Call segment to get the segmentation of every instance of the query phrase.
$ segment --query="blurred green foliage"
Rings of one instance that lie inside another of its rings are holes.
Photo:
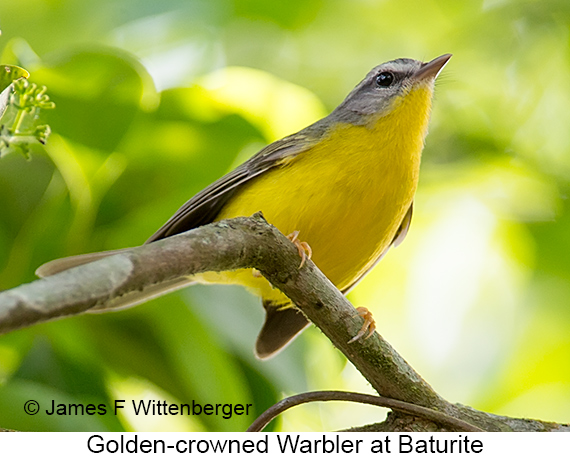
[[[455,55],[439,80],[411,231],[405,243],[387,256],[350,296],[353,303],[373,309],[379,330],[443,397],[494,413],[570,422],[570,223],[569,192],[570,8],[567,1],[484,0],[450,1],[297,0],[270,2],[258,0],[122,1],[95,0],[0,2],[0,63],[27,68],[32,84],[45,85],[58,108],[45,113],[53,132],[46,146],[33,145],[29,162],[16,153],[0,159],[0,290],[33,280],[36,266],[61,256],[141,244],[187,199],[270,141],[304,126],[331,110],[373,65],[400,56],[427,60],[449,51]],[[283,395],[316,388],[371,390],[319,332],[312,329],[276,358],[264,364],[253,359],[252,346],[263,317],[258,300],[237,287],[195,287],[119,313],[81,316],[45,324],[0,337],[0,426],[21,430],[244,430],[254,417]],[[98,416],[26,416],[23,402],[35,398],[44,409],[57,402],[113,405],[114,399],[146,399],[203,403],[254,403],[255,414],[224,419],[209,416],[148,418],[126,414]],[[311,405],[286,413],[278,430],[330,430],[382,420],[382,412],[370,407],[347,405]]]

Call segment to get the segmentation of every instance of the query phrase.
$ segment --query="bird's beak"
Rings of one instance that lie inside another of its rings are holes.
[[[438,57],[427,63],[422,63],[420,69],[413,75],[414,81],[421,81],[434,80],[439,74],[449,60],[452,56],[452,54],[445,54]]]

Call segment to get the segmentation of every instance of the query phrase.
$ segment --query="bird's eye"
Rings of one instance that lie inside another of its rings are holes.
[[[381,87],[388,87],[392,85],[395,79],[393,73],[389,72],[380,72],[376,77],[376,84]]]

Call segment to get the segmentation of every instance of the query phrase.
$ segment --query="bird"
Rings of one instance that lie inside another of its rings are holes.
[[[173,216],[145,242],[150,243],[217,221],[262,212],[265,219],[286,235],[298,248],[302,266],[309,257],[343,294],[347,294],[377,263],[391,247],[399,245],[407,234],[412,218],[414,196],[418,185],[421,156],[428,130],[435,80],[452,55],[444,54],[428,62],[405,58],[395,59],[376,66],[365,77],[329,115],[298,132],[271,143],[249,159],[195,195],[178,209]],[[272,287],[266,279],[250,268],[235,271],[202,273],[152,291],[154,296],[198,282],[205,283],[240,284],[261,297],[266,314],[265,321],[256,341],[255,354],[260,360],[270,358],[287,346],[310,322],[283,293]],[[36,272],[42,278],[123,250],[116,250],[57,259],[41,266]],[[365,308],[357,308],[366,320],[363,328],[353,340],[374,330],[374,319]],[[122,307],[149,300],[148,292],[129,295]]]

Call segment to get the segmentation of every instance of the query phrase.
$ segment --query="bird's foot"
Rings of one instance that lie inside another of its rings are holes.
[[[297,230],[286,236],[297,248],[301,258],[301,262],[299,266],[299,269],[303,267],[307,259],[311,259],[312,255],[312,250],[308,243],[299,240],[298,237],[300,232]]]
[[[358,340],[365,335],[367,336],[363,339],[367,339],[372,336],[376,328],[375,321],[371,312],[365,307],[356,308],[358,315],[364,318],[364,322],[361,328],[355,337],[348,341],[348,345]]]

